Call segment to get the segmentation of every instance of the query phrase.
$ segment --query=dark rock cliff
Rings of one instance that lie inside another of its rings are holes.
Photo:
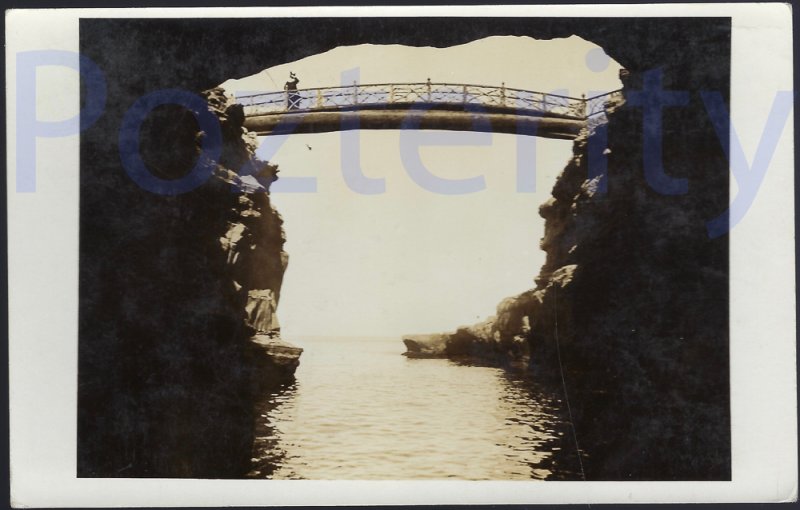
[[[462,330],[460,338],[481,337],[513,347],[521,334],[527,340],[531,362],[542,371],[562,371],[587,479],[726,479],[730,477],[730,424],[728,408],[728,237],[708,238],[704,223],[727,210],[729,170],[716,134],[708,119],[698,92],[711,89],[728,102],[731,20],[675,18],[444,18],[368,18],[80,20],[81,52],[101,67],[109,90],[103,117],[81,135],[78,456],[78,476],[231,477],[246,473],[252,438],[250,379],[245,359],[252,330],[245,314],[249,290],[271,291],[277,301],[285,261],[279,220],[265,193],[232,194],[238,171],[251,160],[237,127],[239,112],[220,103],[215,112],[223,122],[223,156],[213,178],[189,193],[166,197],[145,191],[129,178],[121,165],[118,135],[123,116],[137,98],[159,89],[207,90],[224,81],[346,44],[373,43],[448,46],[492,35],[525,35],[544,39],[577,34],[600,45],[631,73],[625,89],[640,90],[642,73],[659,67],[665,88],[690,92],[686,107],[664,109],[664,165],[668,175],[688,179],[688,194],[665,197],[649,187],[642,171],[642,119],[640,109],[627,105],[611,115],[607,128],[595,135],[607,137],[607,191],[601,194],[587,178],[588,139],[576,142],[575,155],[541,212],[548,220],[543,246],[549,257],[533,290],[504,303],[492,323]],[[179,177],[196,162],[199,130],[191,115],[162,106],[142,127],[143,159],[163,178]],[[238,258],[225,246],[236,238]]]
[[[543,293],[531,317],[531,358],[535,366],[557,367],[563,374],[578,441],[585,454],[584,465],[588,479],[729,479],[730,444],[727,287],[727,242],[710,237],[705,224],[725,209],[720,200],[727,185],[712,169],[725,164],[719,153],[719,142],[709,133],[707,116],[698,106],[699,98],[694,88],[687,111],[664,113],[664,169],[671,177],[688,179],[688,193],[669,196],[653,188],[643,167],[643,112],[627,103],[608,114],[609,122],[595,134],[606,148],[602,153],[592,150],[593,139],[576,141],[575,155],[554,186],[552,199],[542,206],[541,213],[546,219],[546,230],[542,245],[548,258],[536,282]],[[606,158],[607,175],[601,179],[588,179],[590,157]],[[625,82],[625,95],[638,88],[641,75],[634,73]],[[560,278],[565,270],[572,275],[567,283]]]
[[[698,115],[674,117],[666,116],[665,137],[672,143],[695,144],[694,151],[669,151],[667,169],[690,177],[691,194],[665,195],[653,189],[644,175],[641,112],[624,103],[607,108],[608,123],[590,135],[587,131],[574,141],[573,156],[555,182],[551,198],[539,207],[546,224],[541,246],[547,255],[534,289],[500,302],[494,317],[473,326],[461,327],[455,333],[403,337],[411,357],[472,357],[501,366],[518,359],[527,359],[536,373],[560,382],[569,405],[587,479],[727,479],[729,475],[729,395],[727,281],[721,243],[710,238],[705,223],[716,216],[708,201],[714,194],[703,188],[702,165],[718,155],[711,144],[704,150],[697,146],[697,131],[685,123],[709,122]],[[590,164],[607,169],[603,176],[590,169]],[[528,348],[518,348],[523,338]]]
[[[248,293],[266,291],[277,301],[288,258],[283,249],[285,239],[280,216],[270,203],[267,189],[276,178],[277,168],[254,157],[254,147],[243,126],[243,108],[229,101],[219,89],[202,93],[222,130],[221,156],[212,165],[210,178],[198,190],[173,197],[129,188],[131,204],[137,213],[130,216],[125,234],[107,237],[107,255],[114,266],[92,265],[104,270],[93,283],[93,291],[104,298],[102,303],[94,303],[90,311],[105,319],[97,344],[81,353],[80,405],[91,412],[82,413],[79,422],[79,475],[84,476],[236,477],[248,469],[252,436],[252,392],[262,378],[258,371],[268,366],[261,343],[250,340],[257,331],[248,316]],[[155,111],[141,130],[142,156],[164,178],[177,178],[199,161],[204,136],[191,113],[182,109],[165,108]],[[83,332],[95,330],[97,324],[81,323]],[[122,446],[109,452],[109,443]],[[279,329],[264,332],[277,336]]]

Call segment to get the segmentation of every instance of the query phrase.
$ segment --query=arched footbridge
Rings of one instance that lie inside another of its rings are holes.
[[[606,122],[606,109],[623,101],[620,90],[587,98],[579,98],[511,88],[464,84],[433,83],[428,81],[421,83],[356,84],[349,86],[325,87],[237,96],[236,101],[244,107],[245,127],[261,136],[301,133],[315,133],[361,129],[428,129],[508,133],[560,139],[573,139],[584,129],[592,130]]]

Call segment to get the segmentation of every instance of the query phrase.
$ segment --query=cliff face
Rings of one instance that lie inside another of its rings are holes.
[[[137,208],[124,237],[108,236],[108,265],[96,260],[95,268],[104,272],[96,279],[94,312],[107,319],[101,332],[84,343],[81,360],[80,404],[85,411],[79,419],[80,449],[78,472],[81,476],[240,477],[248,468],[252,435],[252,385],[265,365],[265,345],[250,340],[262,323],[274,325],[269,331],[258,331],[276,337],[279,332],[274,312],[288,258],[283,248],[282,220],[270,203],[267,188],[276,178],[277,168],[254,157],[254,140],[246,135],[241,107],[228,101],[218,89],[204,93],[209,109],[218,119],[222,130],[221,154],[209,180],[193,192],[173,197],[151,193],[130,186],[117,189],[114,195]],[[154,119],[141,128],[143,159],[157,162],[161,178],[176,178],[197,162],[204,136],[188,111],[164,109],[153,112]],[[253,319],[253,293],[271,296],[257,321]],[[96,331],[97,323],[83,324],[83,331]]]
[[[608,114],[609,123],[593,135],[599,138],[575,141],[575,155],[555,184],[552,199],[542,206],[541,213],[546,219],[546,232],[542,244],[548,258],[537,280],[542,302],[531,314],[530,349],[534,366],[558,367],[563,374],[578,441],[585,454],[584,465],[588,479],[729,479],[730,449],[727,287],[727,244],[709,237],[705,223],[719,214],[719,198],[727,192],[710,170],[719,164],[718,142],[705,131],[708,121],[699,107],[664,115],[664,169],[671,177],[688,179],[688,193],[668,196],[652,188],[643,169],[644,152],[642,111],[627,103]],[[607,176],[589,180],[589,157],[607,165]],[[642,85],[636,73],[627,79],[625,93]],[[566,283],[561,276],[565,270],[572,275]]]
[[[730,442],[727,293],[727,273],[723,271],[726,246],[708,236],[705,225],[715,215],[711,206],[725,190],[703,188],[702,164],[717,164],[714,141],[698,135],[697,124],[708,122],[696,111],[678,116],[665,116],[665,169],[689,180],[689,193],[669,196],[652,189],[643,171],[642,111],[624,103],[608,109],[608,124],[575,140],[573,156],[553,186],[552,197],[539,208],[546,221],[541,247],[548,255],[532,290],[501,302],[493,319],[440,336],[428,353],[449,356],[471,355],[502,364],[526,354],[534,371],[563,383],[587,479],[705,479],[729,479]],[[526,350],[509,348],[521,337],[529,343]],[[590,170],[590,158],[594,169],[607,167],[605,176]],[[627,86],[639,77],[628,77]]]
[[[719,164],[715,141],[700,129],[708,121],[697,108],[664,117],[664,169],[671,177],[688,179],[688,193],[669,195],[655,189],[645,170],[642,110],[626,103],[609,105],[608,123],[591,134],[585,133],[574,141],[573,156],[555,182],[551,198],[539,208],[546,223],[541,246],[548,256],[532,290],[500,302],[495,318],[439,337],[437,345],[428,344],[427,355],[477,357],[499,365],[527,356],[536,373],[560,381],[569,404],[587,479],[727,479],[730,475],[730,442],[726,245],[709,237],[705,223],[716,216],[713,206],[726,190],[702,169]],[[641,75],[627,75],[624,96],[641,86]],[[528,349],[516,348],[524,338]]]

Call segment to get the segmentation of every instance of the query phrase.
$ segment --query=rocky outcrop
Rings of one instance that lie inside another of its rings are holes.
[[[608,112],[609,123],[590,136],[575,141],[574,155],[553,188],[553,198],[540,208],[547,225],[542,245],[548,256],[537,280],[537,289],[542,292],[540,307],[532,312],[531,359],[541,372],[558,372],[571,407],[576,437],[584,453],[585,473],[589,479],[725,479],[730,477],[727,301],[726,242],[709,237],[705,224],[726,207],[721,202],[728,188],[715,180],[719,141],[701,128],[704,111],[691,107],[675,116],[665,114],[663,168],[670,178],[687,178],[689,192],[671,196],[653,188],[643,167],[644,153],[642,111],[626,103]],[[631,73],[625,77],[625,92],[641,88],[641,74]],[[607,176],[591,178],[589,164],[607,165]]]
[[[302,349],[280,339],[280,325],[277,314],[281,284],[288,262],[288,255],[283,249],[285,238],[280,215],[270,202],[268,188],[277,178],[277,167],[255,157],[257,142],[254,135],[244,128],[243,108],[227,96],[223,89],[212,89],[206,93],[209,108],[219,119],[231,155],[221,158],[214,176],[229,184],[236,196],[225,234],[218,240],[225,255],[236,290],[245,296],[245,324],[254,331],[246,349],[249,370],[255,386],[263,388],[264,384],[277,384],[290,378],[298,365]]]
[[[458,327],[455,332],[424,335],[406,335],[402,337],[407,350],[404,355],[411,358],[459,358],[493,364],[506,364],[511,361],[526,360],[528,355],[527,334],[530,330],[530,321],[528,313],[531,299],[535,299],[534,293],[526,293],[518,296],[506,299],[498,305],[496,314],[475,325]]]
[[[91,233],[103,232],[108,259],[92,260],[91,268],[100,274],[86,281],[95,304],[91,310],[96,322],[82,324],[81,376],[79,433],[80,451],[78,471],[81,476],[240,477],[248,470],[253,432],[253,391],[291,376],[302,351],[280,340],[275,311],[288,258],[283,249],[285,239],[281,219],[269,200],[268,188],[277,179],[277,167],[254,157],[254,140],[243,127],[243,111],[218,88],[203,93],[209,109],[218,119],[223,138],[218,161],[205,162],[200,148],[207,135],[199,129],[192,113],[179,107],[154,110],[140,129],[142,158],[161,179],[177,179],[195,164],[211,164],[210,177],[193,191],[175,196],[148,192],[131,181],[116,182],[104,189],[103,177],[95,174],[93,183],[116,200],[104,199],[108,216],[88,217],[82,221]],[[137,212],[125,226],[108,224],[120,215],[113,210],[133,206]]]
[[[509,350],[511,339],[525,338],[531,366],[539,377],[551,377],[561,385],[569,407],[586,479],[726,479],[730,476],[728,364],[726,244],[709,237],[704,225],[722,206],[725,187],[706,188],[718,177],[701,172],[704,162],[716,161],[718,141],[697,126],[703,114],[696,109],[665,119],[664,134],[665,151],[664,166],[672,175],[689,179],[689,193],[668,196],[654,189],[643,170],[642,111],[619,102],[608,109],[608,124],[575,139],[572,157],[554,184],[551,198],[539,208],[546,221],[541,247],[548,255],[532,290],[501,302],[496,317],[447,335],[438,353],[443,356],[475,355],[499,364],[520,354]],[[641,87],[641,75],[626,74],[626,89]],[[589,163],[608,170],[601,176]],[[519,317],[528,319],[524,328]]]
[[[282,384],[291,380],[300,362],[300,356],[304,350],[275,336],[261,335],[254,335],[247,344],[247,356],[248,364],[253,372],[252,384],[257,392],[262,393],[266,390],[276,388]]]
[[[448,334],[421,334],[417,335],[406,335],[401,338],[407,350],[403,355],[412,358],[438,358],[447,357],[446,352],[447,342],[449,338]]]

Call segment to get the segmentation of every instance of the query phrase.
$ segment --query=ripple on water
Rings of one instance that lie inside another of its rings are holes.
[[[557,479],[577,479],[577,457],[569,442],[559,395],[544,390],[520,375],[489,367],[474,366],[442,360],[414,360],[400,356],[404,346],[395,339],[315,339],[297,343],[305,349],[294,383],[264,396],[258,405],[252,469],[248,477],[283,479],[464,479],[468,480]]]

